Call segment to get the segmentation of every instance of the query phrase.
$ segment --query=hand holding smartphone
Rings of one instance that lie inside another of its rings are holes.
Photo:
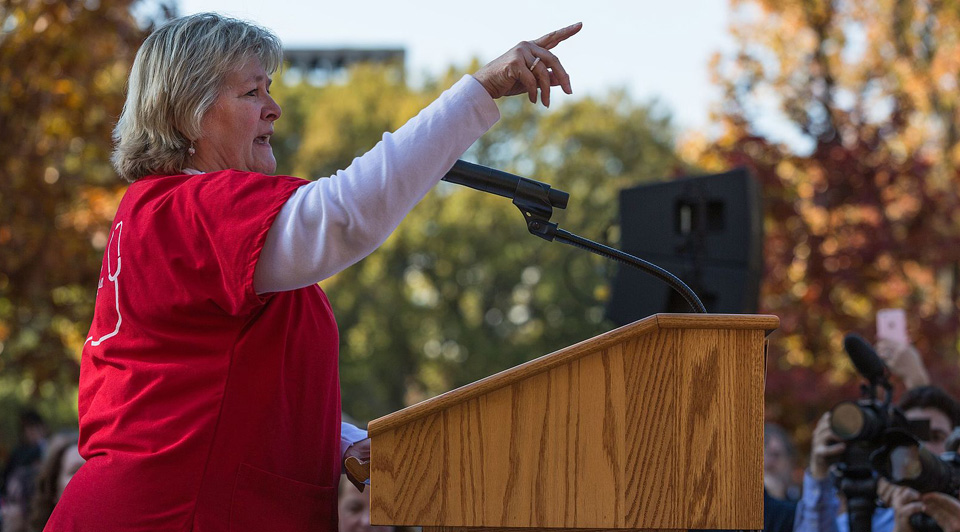
[[[877,327],[877,354],[895,376],[899,377],[908,389],[915,387],[929,384],[930,379],[919,353],[910,342],[907,332],[906,312],[902,309],[883,309],[878,312],[876,317]]]

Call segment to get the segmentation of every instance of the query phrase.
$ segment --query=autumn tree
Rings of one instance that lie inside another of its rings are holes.
[[[37,0],[0,0],[0,120],[6,135],[0,146],[0,369],[0,422],[3,428],[0,444],[9,443],[19,403],[38,403],[53,423],[75,421],[75,399],[79,354],[91,319],[97,278],[109,226],[123,188],[109,162],[112,129],[122,107],[124,85],[135,52],[149,30],[150,21],[170,16],[166,3],[125,0],[76,0],[52,2]]]
[[[544,241],[528,234],[521,214],[510,201],[442,182],[418,205],[382,247],[361,262],[321,284],[330,298],[341,330],[341,376],[344,410],[361,419],[370,419],[610,329],[603,317],[612,265],[579,249]],[[554,220],[568,230],[615,246],[617,238],[616,196],[620,188],[675,173],[679,169],[669,119],[654,107],[636,103],[622,92],[612,92],[601,98],[577,98],[542,112],[521,98],[499,100],[502,120],[475,144],[464,158],[545,181],[572,194],[567,210],[555,212]],[[375,145],[384,131],[395,130],[459,77],[455,70],[417,90],[409,87],[389,68],[370,66],[353,69],[345,83],[319,87],[275,82],[274,94],[295,121],[277,124],[277,138],[297,137],[300,143],[278,170],[312,178],[326,177]]]
[[[735,52],[717,58],[712,72],[724,95],[715,113],[721,135],[688,143],[685,152],[705,168],[717,170],[742,165],[749,167],[763,184],[765,208],[765,260],[761,308],[782,318],[780,330],[772,337],[767,379],[769,416],[792,426],[804,426],[838,400],[856,396],[854,372],[841,348],[844,334],[855,331],[873,340],[876,310],[890,307],[907,309],[910,335],[925,358],[935,382],[960,397],[957,364],[960,229],[958,107],[957,79],[960,72],[960,11],[956,2],[901,0],[733,0],[732,33],[737,45]]]
[[[1,2],[0,122],[19,134],[0,148],[0,246],[0,393],[0,424],[8,438],[18,403],[36,403],[55,421],[74,422],[79,356],[92,315],[96,283],[109,226],[124,188],[109,165],[110,133],[122,106],[124,84],[134,52],[149,30],[149,22],[171,16],[167,4],[149,3],[156,14],[143,19],[144,2],[92,0],[84,2]],[[335,308],[341,330],[344,406],[353,415],[366,420],[609,329],[604,316],[612,265],[576,249],[529,236],[519,211],[507,200],[446,184],[436,187],[378,252],[323,284]],[[544,113],[518,98],[501,102],[503,118],[466,156],[478,162],[547,181],[573,195],[568,209],[554,217],[564,228],[609,244],[617,243],[615,197],[620,188],[674,173],[681,166],[673,152],[670,120],[653,106],[638,104],[621,91],[600,98],[575,98]],[[315,179],[330,175],[373,146],[384,131],[396,129],[460,77],[453,71],[420,87],[409,86],[396,65],[353,68],[344,81],[315,87],[289,72],[278,75],[273,92],[285,109],[273,138],[280,172]]]

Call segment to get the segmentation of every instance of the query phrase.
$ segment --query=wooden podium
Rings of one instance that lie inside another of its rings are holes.
[[[658,314],[539,358],[370,422],[371,519],[374,524],[420,526],[444,532],[517,529],[723,529],[756,530],[763,529],[763,413],[766,335],[780,324],[778,317],[758,315]]]

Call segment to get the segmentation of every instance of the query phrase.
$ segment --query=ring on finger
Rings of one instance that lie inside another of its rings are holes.
[[[540,57],[535,57],[535,58],[534,62],[529,66],[529,68],[532,72],[538,64],[541,60]]]

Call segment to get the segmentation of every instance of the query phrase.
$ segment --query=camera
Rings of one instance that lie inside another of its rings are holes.
[[[912,434],[896,431],[892,431],[885,436],[885,445],[875,452],[873,458],[874,466],[878,473],[894,483],[912,488],[921,493],[942,492],[955,497],[960,489],[960,455],[956,452],[960,441],[960,429],[955,429],[946,445],[947,451],[938,456],[924,447],[919,439]],[[943,532],[937,523],[925,513],[911,515],[910,524],[918,532]]]
[[[892,393],[888,370],[867,342],[855,334],[848,334],[844,340],[844,347],[858,371],[869,382],[861,387],[861,400],[840,402],[831,411],[831,431],[846,444],[846,448],[836,465],[838,476],[838,489],[847,497],[850,532],[871,532],[873,514],[876,508],[877,481],[880,476],[921,491],[944,491],[956,495],[957,490],[945,491],[960,484],[960,460],[942,460],[923,448],[921,441],[929,438],[929,420],[909,421],[902,411],[891,403]],[[920,532],[934,532],[940,528],[928,516],[929,524],[911,518],[911,523]]]
[[[929,492],[941,492],[955,496],[960,490],[960,456],[955,452],[946,452],[938,456],[923,447],[913,435],[893,432],[886,437],[886,445],[876,452],[874,458],[874,466],[879,473],[894,483],[910,487],[922,493]]]

